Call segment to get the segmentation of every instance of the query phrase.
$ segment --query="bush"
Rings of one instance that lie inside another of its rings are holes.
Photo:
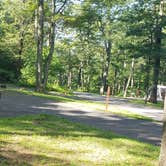
[[[15,75],[12,71],[8,71],[3,69],[0,69],[0,81],[1,83],[8,82],[14,82],[14,79]]]

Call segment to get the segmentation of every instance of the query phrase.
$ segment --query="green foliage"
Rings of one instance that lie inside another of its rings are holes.
[[[109,64],[108,79],[107,81],[112,88],[112,95],[123,95],[131,72],[131,65],[133,57],[135,62],[133,71],[132,78],[127,89],[127,96],[132,96],[139,89],[142,93],[139,97],[143,97],[153,82],[154,59],[158,54],[161,58],[159,81],[160,84],[166,84],[165,75],[166,71],[164,67],[165,65],[165,33],[165,26],[166,21],[165,16],[161,16],[159,10],[159,1],[124,1],[120,0],[116,1],[87,0],[79,2],[75,1],[67,1],[62,11],[52,16],[50,0],[44,2],[45,17],[44,18],[44,36],[42,72],[43,72],[49,51],[49,42],[50,20],[56,21],[56,33],[54,54],[49,68],[48,85],[48,89],[59,91],[64,91],[81,90],[85,91],[98,92],[103,82],[103,75]],[[18,80],[22,85],[35,86],[36,80],[36,40],[35,19],[35,12],[37,5],[33,0],[21,1],[17,0],[12,2],[4,0],[0,2],[0,60],[1,78],[4,77],[3,81],[11,81]],[[156,30],[158,26],[162,26],[162,32],[161,36],[162,42],[160,51],[158,51],[155,44]],[[108,64],[107,47],[109,41],[111,43],[110,52],[110,62]],[[58,8],[62,5],[64,1],[56,1]],[[23,44],[21,47],[21,40]]]
[[[1,50],[0,48],[0,82],[14,82],[16,78],[16,74],[17,72],[16,67],[17,63],[17,59],[12,56],[12,53],[7,50]]]

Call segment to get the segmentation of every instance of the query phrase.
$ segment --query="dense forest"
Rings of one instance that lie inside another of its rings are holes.
[[[166,85],[166,19],[165,15],[166,11],[165,1],[159,0],[72,0],[2,0],[0,2],[0,82],[8,82],[24,86],[36,87],[36,91],[56,90],[60,91],[65,90],[69,92],[75,90],[103,93],[106,91],[108,86],[110,86],[112,95],[140,97],[144,97],[149,95],[149,89],[151,93],[149,100],[155,104],[157,101],[157,85]]]

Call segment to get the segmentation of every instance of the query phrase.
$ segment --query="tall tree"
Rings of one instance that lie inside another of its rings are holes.
[[[153,62],[151,64],[153,68],[152,84],[151,89],[150,99],[149,100],[154,103],[158,102],[157,101],[157,87],[159,78],[160,70],[160,62],[162,57],[164,57],[162,50],[162,40],[164,37],[162,30],[165,25],[165,18],[159,14],[160,4],[160,2],[156,0],[157,1],[135,1],[138,3],[134,3],[127,8],[129,8],[128,15],[125,15],[125,22],[128,23],[127,28],[128,26],[127,35],[132,39],[129,46],[129,50],[133,50],[136,57],[142,57],[149,61],[149,62]],[[149,68],[147,68],[147,72],[149,71]],[[148,85],[149,83],[147,84],[147,78],[146,80],[146,84]],[[134,23],[133,20],[137,20]],[[147,73],[148,78],[149,76]]]
[[[37,5],[37,32],[36,30],[37,34],[37,50],[36,67],[36,91],[40,92],[41,90],[42,92],[42,63],[43,47],[44,31],[44,0],[38,0]]]
[[[61,14],[64,9],[64,7],[67,2],[67,0],[62,1],[59,5],[56,4],[59,3],[55,1],[57,0],[51,0],[51,11],[50,22],[48,22],[50,28],[49,31],[49,52],[45,60],[44,68],[43,79],[43,89],[45,92],[46,88],[48,79],[48,75],[49,69],[53,54],[54,54],[55,40],[55,28],[56,24],[55,19],[54,19],[56,15]],[[59,6],[60,7],[55,7],[58,6]]]

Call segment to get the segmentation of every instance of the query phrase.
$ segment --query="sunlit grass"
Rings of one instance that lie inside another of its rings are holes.
[[[125,137],[116,135],[110,132],[98,130],[93,128],[68,121],[64,119],[58,117],[54,117],[50,115],[37,115],[33,116],[29,116],[17,118],[0,119],[0,165],[5,166],[15,166],[13,165],[22,166],[26,165],[41,166],[87,166],[103,165],[112,166],[151,166],[157,165],[158,158],[159,152],[159,147],[129,139]]]
[[[128,101],[130,102],[130,103],[143,105],[144,106],[148,106],[156,108],[163,108],[164,106],[164,102],[160,101],[159,100],[157,104],[156,104],[148,102],[147,101],[146,105],[144,100],[139,100],[133,99]]]
[[[66,97],[55,95],[48,94],[36,92],[32,90],[31,91],[23,88],[15,89],[17,88],[10,88],[6,90],[8,91],[12,91],[25,94],[27,95],[31,95],[39,97],[47,98],[48,99],[52,99],[58,102],[63,102],[61,101],[66,102],[73,102],[76,100],[72,99]]]
[[[139,120],[153,121],[157,121],[153,119],[149,117],[148,117],[138,114],[130,112],[130,111],[118,109],[110,109],[107,111],[106,111],[103,109],[97,109],[100,111],[105,111],[107,113],[111,113],[117,115],[121,115],[119,116],[131,118]]]

